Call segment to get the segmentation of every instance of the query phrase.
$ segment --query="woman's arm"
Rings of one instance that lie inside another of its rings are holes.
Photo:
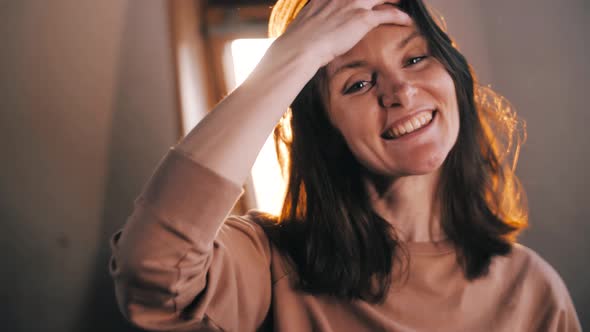
[[[219,104],[178,144],[177,148],[187,153],[196,161],[235,183],[241,185],[245,181],[258,154],[266,139],[282,115],[304,86],[314,75],[319,68],[350,49],[369,31],[381,24],[392,24],[407,25],[411,23],[409,16],[392,6],[383,6],[384,0],[362,0],[330,1],[324,0],[310,2],[290,25],[286,32],[273,43],[267,53],[246,81]]]
[[[248,79],[215,107],[176,147],[200,164],[239,185],[244,183],[262,146],[278,121],[307,81],[313,76],[319,67],[318,61],[310,50],[298,49],[277,40],[271,46],[258,66]]]
[[[275,41],[261,62],[246,82],[221,102],[173,149],[166,155],[136,201],[134,210],[123,230],[113,236],[110,272],[114,278],[120,310],[135,324],[151,330],[193,329],[200,326],[229,330],[255,330],[265,318],[271,302],[270,245],[261,228],[247,218],[225,218],[242,191],[241,187],[261,147],[278,120],[298,93],[321,66],[352,47],[372,28],[382,23],[408,24],[409,18],[396,9],[371,10],[381,0],[344,0],[340,1],[312,0],[283,36]]]

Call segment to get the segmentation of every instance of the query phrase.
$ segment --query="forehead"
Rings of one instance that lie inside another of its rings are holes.
[[[348,62],[358,60],[365,60],[382,56],[390,56],[405,46],[405,42],[412,42],[407,38],[420,39],[419,32],[415,26],[381,25],[371,31],[358,43],[349,51],[337,57],[328,64],[327,69],[328,76],[331,77],[338,68]]]

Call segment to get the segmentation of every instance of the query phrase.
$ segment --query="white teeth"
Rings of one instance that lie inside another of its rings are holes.
[[[420,128],[422,124],[420,122],[418,118],[415,118],[411,120],[414,128]]]
[[[387,136],[389,136],[392,138],[397,138],[406,134],[408,134],[427,125],[432,120],[433,116],[432,111],[427,113],[423,113],[400,124],[392,128],[387,132]]]
[[[406,121],[408,122],[405,122],[404,126],[406,130],[407,133],[409,133],[415,130],[414,129],[414,128],[410,121]]]

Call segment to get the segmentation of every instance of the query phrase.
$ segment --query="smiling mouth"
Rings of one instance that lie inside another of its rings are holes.
[[[417,131],[431,123],[435,116],[438,110],[434,110],[431,112],[422,112],[408,119],[396,124],[382,134],[381,138],[388,140],[393,140],[405,136],[409,134]]]

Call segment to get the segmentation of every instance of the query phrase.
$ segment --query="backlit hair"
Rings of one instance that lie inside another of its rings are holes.
[[[405,265],[403,260],[396,261],[396,257],[404,257],[404,245],[390,224],[373,211],[361,180],[362,167],[351,153],[339,132],[331,125],[326,112],[326,72],[323,66],[300,92],[274,131],[275,144],[284,175],[288,180],[287,191],[280,216],[268,216],[262,224],[273,242],[288,258],[297,272],[297,287],[312,294],[327,294],[346,299],[361,299],[373,302],[383,301],[392,282],[392,267],[396,264]],[[421,0],[402,0],[398,6],[413,18],[417,27],[428,43],[431,54],[441,62],[454,81],[459,109],[460,127],[457,141],[443,164],[440,188],[442,229],[457,249],[459,260],[467,278],[472,279],[485,275],[493,256],[508,254],[517,235],[527,224],[528,219],[525,195],[515,174],[519,149],[525,138],[524,123],[520,120],[507,100],[486,87],[477,85],[472,69],[446,33],[434,19]],[[280,36],[306,4],[307,0],[279,0],[274,7],[270,18],[269,33],[272,37]]]

